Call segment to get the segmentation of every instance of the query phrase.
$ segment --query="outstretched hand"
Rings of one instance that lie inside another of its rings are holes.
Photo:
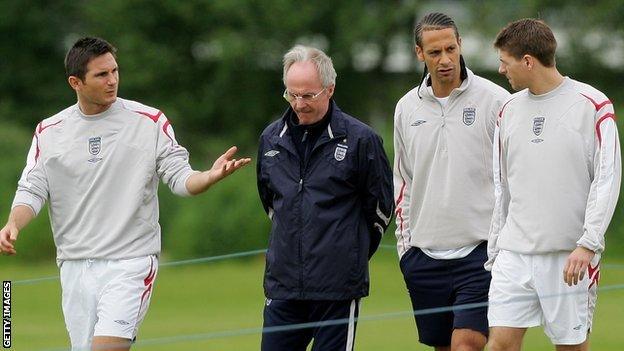
[[[215,183],[231,174],[251,162],[251,158],[247,158],[235,159],[234,156],[237,151],[237,146],[233,146],[229,149],[216,160],[210,170],[213,179],[213,183]]]
[[[191,195],[197,195],[207,190],[211,186],[251,162],[250,158],[235,159],[234,156],[237,150],[237,146],[233,146],[217,159],[209,170],[193,174],[186,180],[186,188]]]

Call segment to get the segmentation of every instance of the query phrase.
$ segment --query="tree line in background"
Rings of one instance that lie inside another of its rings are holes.
[[[63,63],[65,51],[80,36],[93,35],[105,38],[117,46],[120,69],[120,96],[160,108],[173,123],[179,141],[191,150],[191,159],[196,168],[204,168],[229,144],[242,146],[243,153],[255,157],[257,139],[264,126],[281,115],[287,104],[280,98],[283,91],[281,57],[291,46],[301,43],[320,47],[332,57],[338,74],[336,100],[343,109],[373,125],[383,135],[388,153],[392,155],[392,118],[396,101],[419,81],[421,69],[414,57],[411,31],[415,20],[430,11],[445,12],[455,18],[462,36],[482,38],[481,56],[466,56],[467,63],[478,73],[508,88],[507,82],[492,69],[480,64],[484,55],[497,56],[490,43],[500,28],[510,21],[524,17],[541,17],[553,27],[565,50],[558,57],[558,65],[564,73],[591,83],[606,93],[620,107],[624,98],[620,85],[624,78],[624,38],[624,1],[602,0],[589,4],[572,1],[407,1],[339,0],[331,2],[295,2],[284,0],[205,0],[173,1],[110,0],[105,2],[84,1],[0,0],[0,147],[3,153],[0,159],[0,221],[4,223],[26,155],[34,127],[39,121],[76,102],[75,97],[66,82]],[[253,166],[212,189],[204,196],[191,199],[177,199],[163,188],[161,192],[161,218],[164,252],[178,258],[224,253],[265,247],[269,225],[257,198]],[[55,256],[47,215],[43,214],[20,235],[17,261],[49,260]],[[624,215],[619,205],[609,233],[608,251],[624,253]],[[465,39],[464,46],[475,44]]]

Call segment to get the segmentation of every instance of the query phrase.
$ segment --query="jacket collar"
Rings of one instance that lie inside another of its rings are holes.
[[[324,139],[331,140],[335,138],[344,137],[346,134],[346,120],[342,112],[333,99],[330,99],[330,107],[332,112],[330,120],[327,126],[320,136],[319,138],[319,142]],[[289,106],[282,116],[278,136],[279,138],[284,139],[284,137],[289,131],[289,129],[287,120],[294,112],[293,108]]]

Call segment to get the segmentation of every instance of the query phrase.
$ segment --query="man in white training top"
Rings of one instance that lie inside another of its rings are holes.
[[[395,198],[397,202],[396,233],[400,264],[411,299],[414,310],[487,302],[490,274],[482,267],[487,258],[486,243],[494,201],[492,173],[492,143],[497,113],[509,93],[493,83],[474,74],[467,69],[461,55],[461,42],[456,25],[452,19],[442,13],[430,13],[417,23],[414,32],[417,58],[426,64],[422,83],[402,97],[396,107],[394,137],[395,153],[394,176]],[[437,350],[482,350],[486,343],[488,331],[487,307],[480,307],[415,316],[420,342],[432,346]]]
[[[194,172],[189,164],[187,150],[177,143],[171,124],[162,112],[149,106],[117,97],[119,76],[114,47],[104,40],[97,38],[82,38],[75,43],[64,59],[69,85],[77,92],[77,103],[38,124],[35,131],[26,166],[20,179],[7,224],[0,231],[0,252],[15,254],[15,244],[19,231],[35,217],[47,201],[61,275],[63,313],[73,350],[128,350],[146,313],[158,267],[158,257],[160,250],[160,233],[157,192],[159,180],[167,184],[174,193],[183,196],[200,194],[223,178],[250,162],[249,158],[233,159],[237,148],[233,147],[216,160],[210,171]]]
[[[491,327],[489,350],[520,351],[523,337],[528,327],[543,325],[546,334],[558,350],[587,350],[596,298],[600,256],[604,248],[604,237],[618,198],[621,173],[620,152],[613,105],[603,93],[588,85],[561,75],[555,65],[556,40],[550,28],[540,20],[524,19],[509,24],[498,34],[494,46],[499,50],[500,62],[499,73],[504,74],[516,92],[505,104],[498,119],[494,152],[496,196],[496,203],[489,242],[487,267],[492,270],[488,319]]]

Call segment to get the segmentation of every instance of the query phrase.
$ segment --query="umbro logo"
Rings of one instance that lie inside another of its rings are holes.
[[[273,157],[277,155],[278,153],[279,155],[279,151],[275,150],[271,150],[267,152],[263,155],[269,157]]]
[[[582,325],[582,324],[579,325],[573,328],[573,330],[577,330],[577,331],[581,329]]]
[[[114,320],[114,322],[119,324],[122,325],[129,325],[130,323],[126,321],[122,320]]]
[[[417,120],[410,125],[412,126],[419,126],[427,122],[428,121],[422,120]]]

